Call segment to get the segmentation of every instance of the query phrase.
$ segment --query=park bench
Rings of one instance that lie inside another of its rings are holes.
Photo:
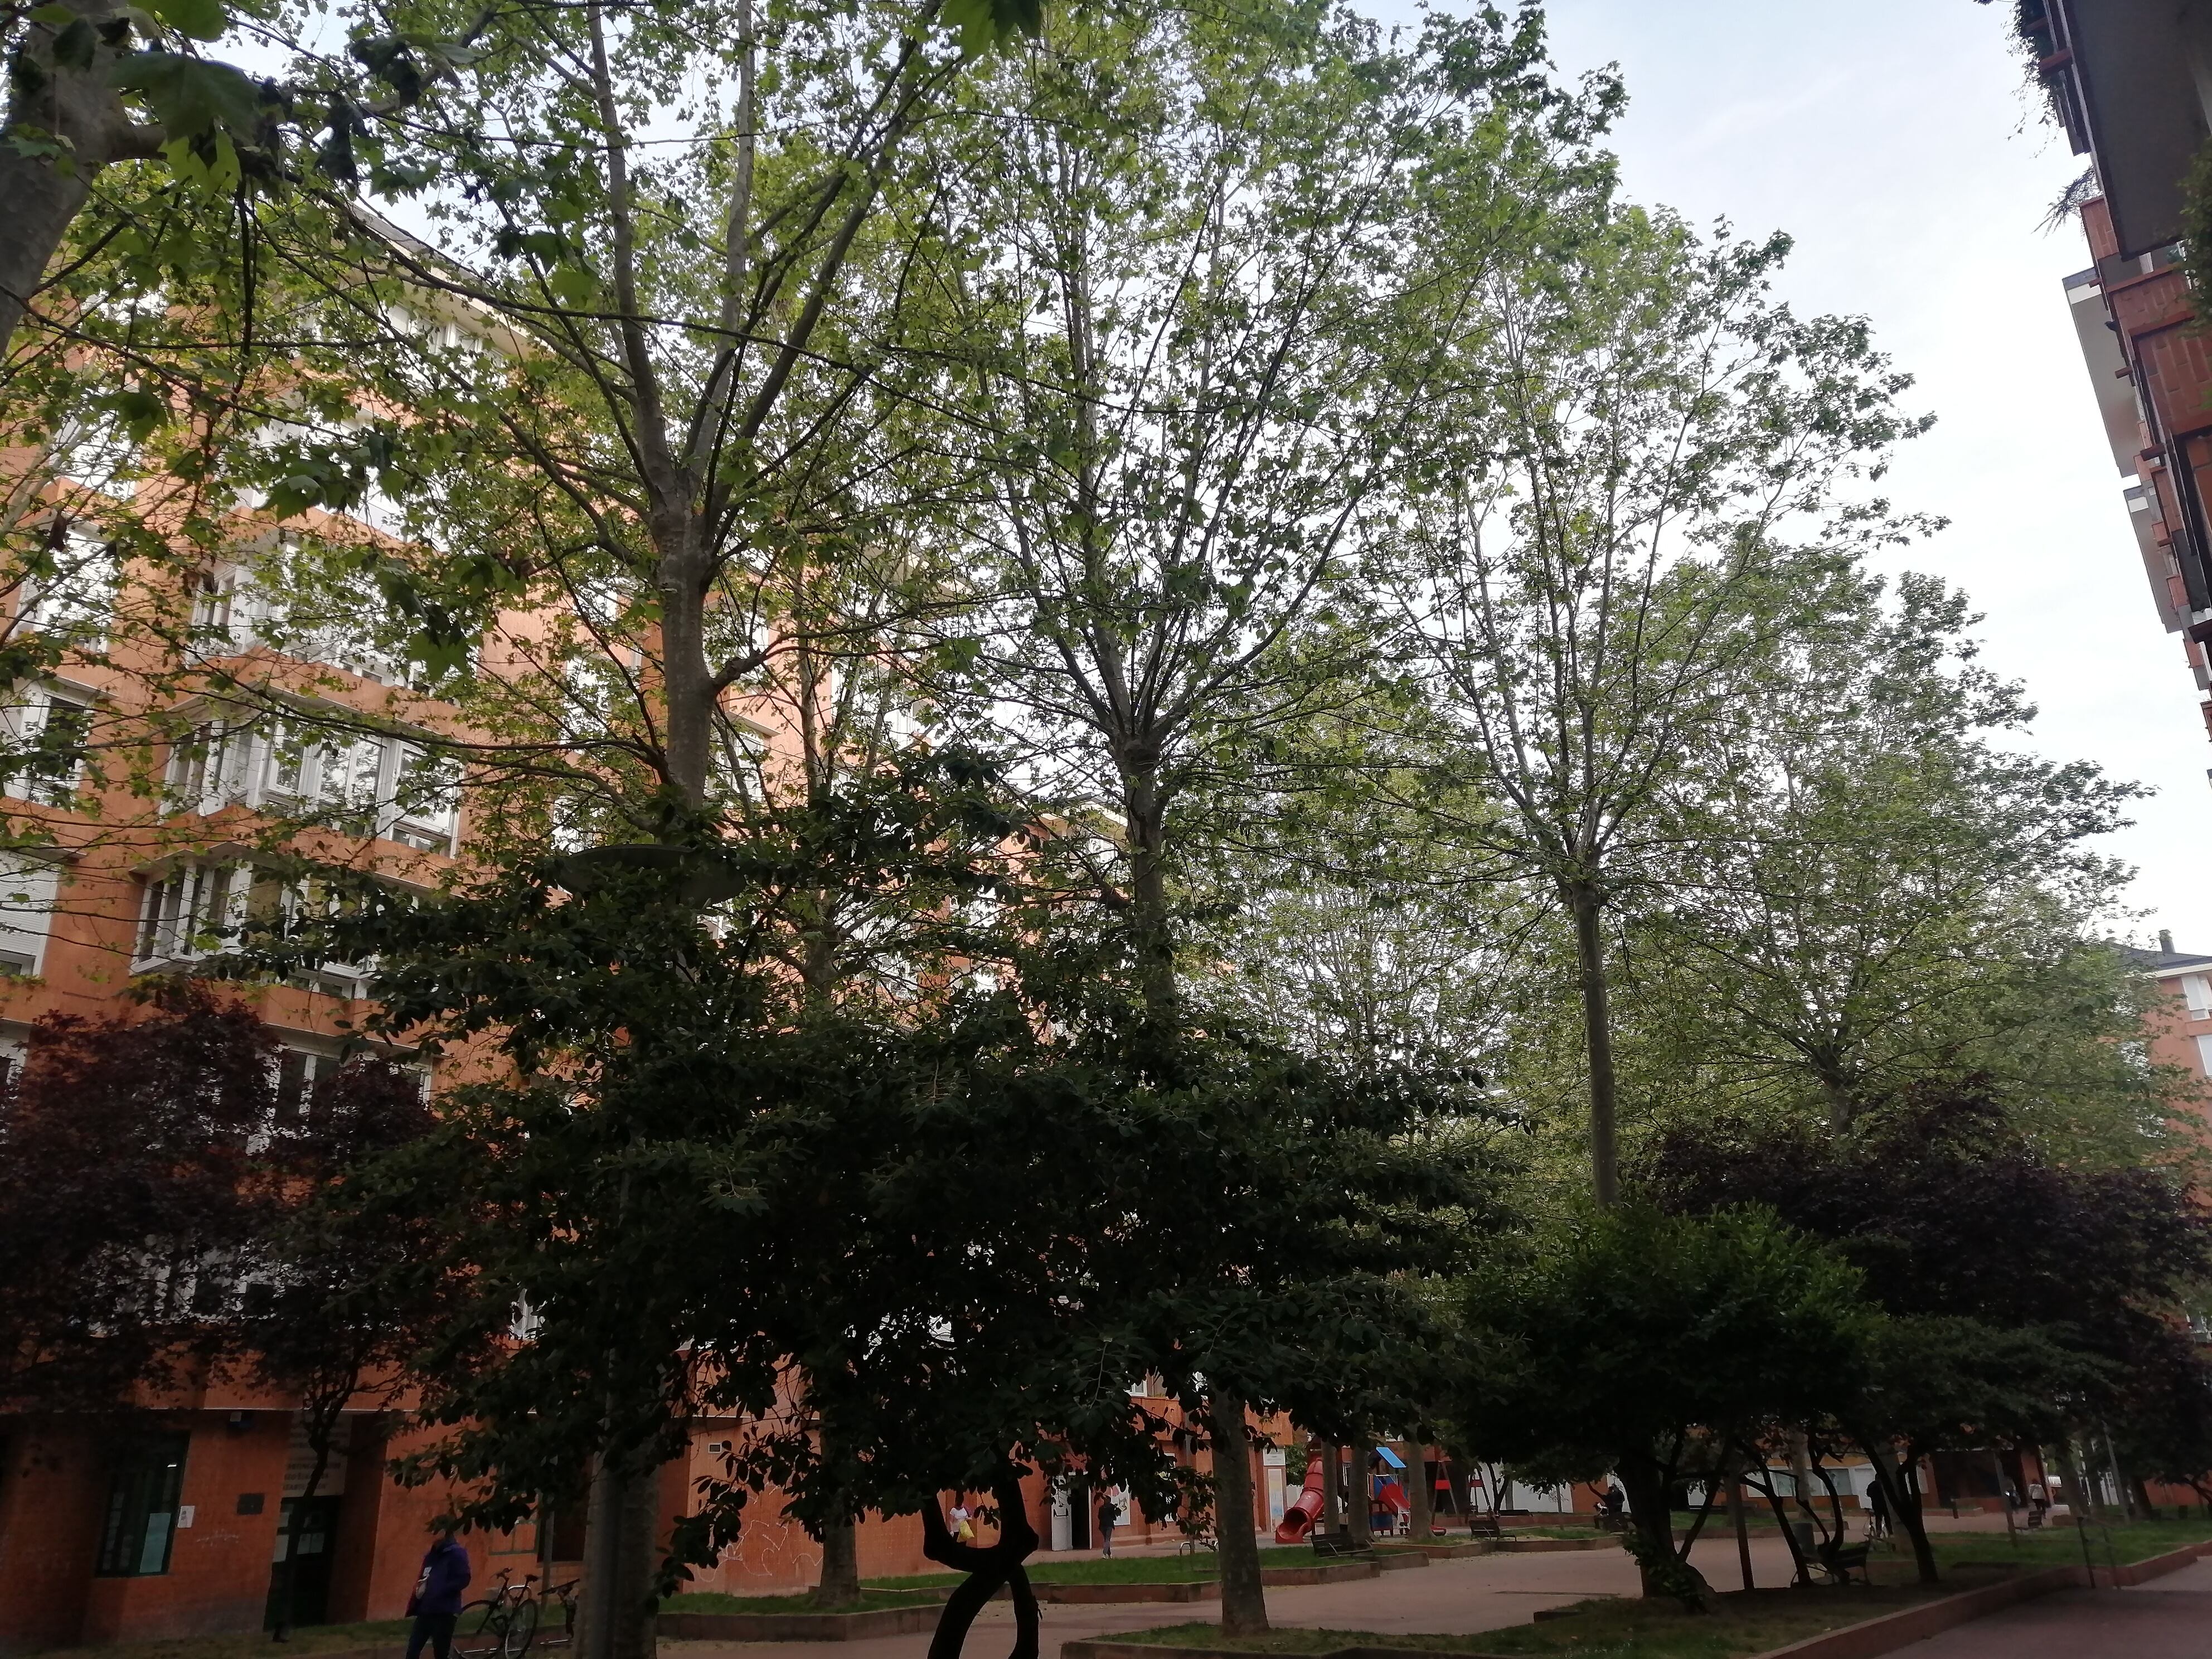
[[[1359,1549],[1347,1534],[1315,1533],[1310,1541],[1316,1557],[1325,1559],[1353,1556],[1359,1554]]]
[[[1468,1516],[1471,1535],[1495,1539],[1502,1538],[1503,1529],[1500,1522],[1495,1515],[1476,1513]]]
[[[1816,1559],[1832,1583],[1847,1584],[1856,1571],[1862,1583],[1871,1584],[1868,1567],[1870,1543],[1863,1541],[1854,1545],[1843,1545],[1838,1539],[1824,1544],[1815,1551]]]

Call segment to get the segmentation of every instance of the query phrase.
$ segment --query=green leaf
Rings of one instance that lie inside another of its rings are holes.
[[[591,272],[574,264],[564,263],[553,267],[547,278],[547,286],[555,297],[565,305],[580,309],[589,307],[598,293],[599,284]]]
[[[258,108],[253,84],[242,72],[229,65],[167,52],[149,52],[118,61],[110,78],[117,88],[141,94],[174,139],[197,137],[218,130],[252,134]]]
[[[228,23],[221,0],[147,0],[146,10],[161,23],[193,40],[211,40],[220,37]]]
[[[52,56],[56,64],[64,68],[83,70],[91,68],[98,44],[98,37],[90,21],[79,16],[59,31],[53,44]]]
[[[947,0],[941,15],[945,24],[959,31],[963,52],[970,56],[981,56],[1018,33],[1034,36],[1042,30],[1042,0]]]

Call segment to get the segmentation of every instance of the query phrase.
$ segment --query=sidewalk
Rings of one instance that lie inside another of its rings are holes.
[[[2068,1591],[2032,1601],[1900,1650],[1912,1659],[2095,1659],[2096,1656],[2124,1655],[2127,1659],[2202,1659],[2212,1648],[2212,1560],[2201,1560],[2174,1573],[2136,1589]]]

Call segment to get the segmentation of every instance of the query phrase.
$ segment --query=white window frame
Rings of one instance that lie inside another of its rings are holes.
[[[57,706],[85,716],[86,747],[65,777],[59,774],[29,775],[25,764],[10,765],[1,788],[9,797],[56,807],[70,807],[84,784],[92,726],[96,717],[98,702],[93,695],[40,681],[17,689],[18,702],[4,714],[8,736],[20,751],[27,751],[45,733]],[[25,752],[13,758],[20,763],[28,758]]]
[[[56,550],[57,574],[51,579],[27,576],[18,591],[17,628],[31,632],[65,634],[72,649],[94,652],[103,651],[113,618],[120,578],[110,543],[73,526],[64,533],[62,547]]]
[[[60,872],[56,865],[41,860],[0,855],[0,976],[36,976],[44,974],[52,915],[58,903]],[[18,918],[30,919],[32,925],[21,925]]]
[[[133,947],[132,972],[137,973],[201,960],[220,952],[222,945],[204,943],[235,931],[244,921],[246,897],[252,884],[252,867],[234,862],[180,863],[147,884],[140,905],[137,935]]]
[[[2185,1007],[2191,1018],[2202,1018],[2212,1015],[2212,981],[2203,973],[2183,975],[2179,981],[2179,990]]]
[[[2212,1034],[2197,1036],[2193,1040],[2197,1050],[2198,1068],[2201,1074],[2208,1078],[2212,1078]]]

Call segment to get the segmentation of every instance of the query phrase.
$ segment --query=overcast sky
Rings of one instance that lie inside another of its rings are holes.
[[[1786,229],[1796,250],[1778,287],[1800,309],[1867,314],[1882,346],[1919,381],[1911,401],[1938,416],[1935,431],[1906,447],[1891,479],[1895,501],[1949,519],[1949,529],[1895,562],[1939,574],[1967,589],[1982,613],[1986,661],[2026,683],[2040,711],[2033,742],[2053,757],[2086,757],[2158,790],[2108,849],[2138,867],[2132,936],[2170,927],[2182,947],[2212,952],[2212,881],[2207,878],[2212,756],[2181,644],[2160,627],[2062,292],[2062,279],[2091,264],[2076,226],[2045,233],[2039,222],[2084,164],[2039,117],[2005,33],[2009,6],[1964,0],[1550,0],[1555,59],[1568,72],[1618,62],[1632,102],[1614,141],[1629,192],[1705,222],[1724,216],[1745,235]],[[1404,16],[1411,9],[1377,0],[1376,12]]]

